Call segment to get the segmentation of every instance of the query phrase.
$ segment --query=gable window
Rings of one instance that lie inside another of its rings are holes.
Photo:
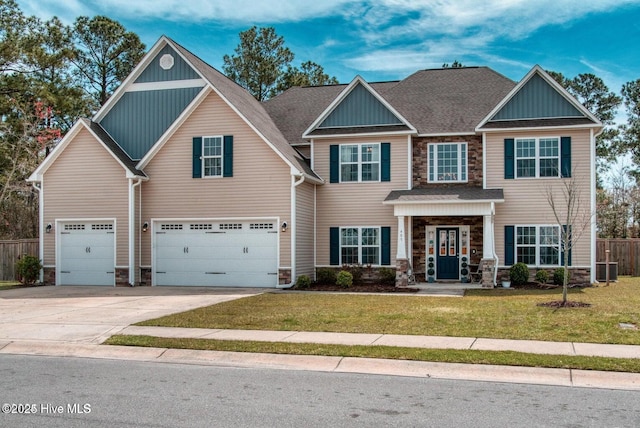
[[[428,156],[429,182],[467,182],[467,143],[438,143],[429,145]]]
[[[560,177],[560,143],[559,138],[555,137],[546,138],[527,138],[515,139],[516,177],[521,178],[546,177]]]
[[[560,244],[560,230],[559,226],[531,225],[529,226],[516,226],[516,261],[535,266],[544,265],[560,265],[560,257],[561,253]]]
[[[346,227],[340,229],[340,252],[342,264],[365,264],[376,265],[380,264],[380,246],[381,242],[380,235],[380,228],[376,227]]]
[[[370,144],[348,144],[340,145],[340,182],[373,182],[380,181],[380,143],[372,143]]]
[[[215,136],[211,137],[202,137],[202,157],[203,177],[218,177],[222,176],[223,164],[223,159],[222,150],[223,144],[221,136]]]

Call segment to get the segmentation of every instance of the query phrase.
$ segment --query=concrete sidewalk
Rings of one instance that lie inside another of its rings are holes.
[[[515,340],[480,338],[378,334],[281,331],[210,329],[165,327],[129,326],[117,333],[127,335],[144,335],[162,337],[213,339],[222,340],[255,341],[295,343],[311,343],[345,345],[384,346],[418,348],[472,350],[511,351],[526,353],[576,356],[590,356],[620,358],[637,358],[640,366],[640,346],[565,342],[555,342],[528,340]]]

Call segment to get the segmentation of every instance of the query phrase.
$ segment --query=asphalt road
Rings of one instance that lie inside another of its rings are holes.
[[[640,427],[640,392],[612,390],[445,380],[369,375],[298,371],[248,369],[148,362],[8,355],[0,355],[0,402],[2,406],[0,426],[7,427],[349,427],[613,427]]]

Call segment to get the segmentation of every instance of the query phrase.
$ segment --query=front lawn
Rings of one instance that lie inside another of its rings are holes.
[[[16,281],[0,281],[0,290],[9,289],[15,288],[21,286],[21,283],[20,283]]]
[[[364,295],[273,292],[223,303],[140,323],[137,325],[236,329],[349,332],[518,339],[626,344],[640,344],[640,329],[621,329],[619,323],[631,324],[640,327],[640,278],[621,277],[620,282],[605,286],[569,290],[569,300],[591,303],[591,307],[553,309],[537,305],[561,298],[561,290],[500,289],[467,291],[465,298],[448,298],[413,295]]]

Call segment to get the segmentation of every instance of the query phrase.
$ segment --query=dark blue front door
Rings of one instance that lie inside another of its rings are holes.
[[[459,272],[459,228],[436,228],[437,240],[437,254],[436,258],[437,274],[437,279],[444,280],[456,280],[460,279]]]

